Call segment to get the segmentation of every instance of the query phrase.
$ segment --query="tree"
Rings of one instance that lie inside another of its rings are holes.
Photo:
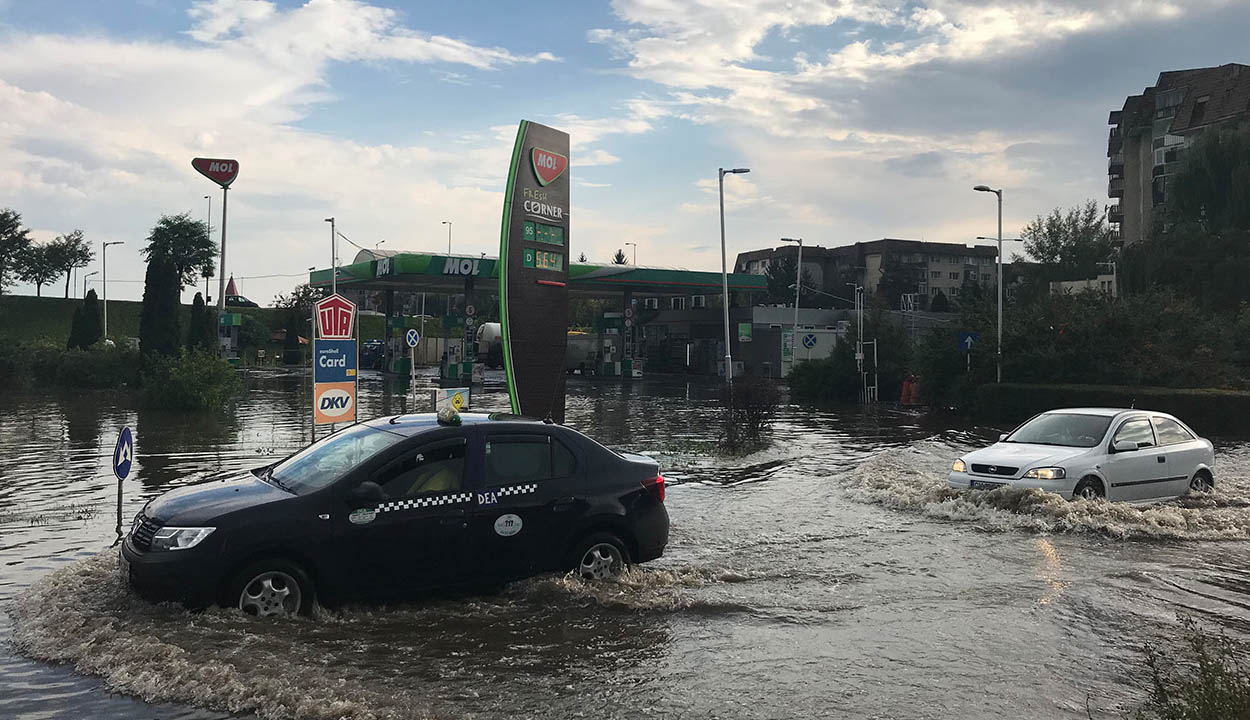
[[[179,290],[192,283],[206,272],[212,273],[217,249],[209,236],[209,226],[207,222],[191,219],[189,212],[174,216],[162,216],[149,234],[146,247],[142,251],[144,258],[149,261],[149,270],[153,258],[162,257],[175,274]]]
[[[87,349],[99,342],[102,336],[102,326],[101,309],[96,292],[92,289],[88,291],[81,305],[75,309],[67,346],[70,349]]]
[[[217,344],[217,334],[215,330],[215,312],[207,308],[202,293],[197,292],[194,298],[190,313],[187,343],[187,347],[189,351],[215,352]]]
[[[61,272],[65,272],[65,298],[69,297],[71,276],[75,269],[87,266],[94,258],[94,253],[89,244],[85,239],[81,230],[76,229],[68,234],[59,236],[50,244],[52,260],[58,264]]]
[[[1233,230],[1250,231],[1250,122],[1240,126],[1207,133],[1185,151],[1181,170],[1171,179],[1166,188],[1164,216],[1170,224],[1196,224],[1203,232],[1217,234]]]
[[[913,294],[919,292],[919,281],[924,271],[916,266],[901,262],[895,254],[887,254],[883,259],[880,270],[881,276],[878,281],[876,293],[886,300],[888,307],[896,309],[900,308],[902,294]]]
[[[1098,263],[1107,261],[1113,249],[1110,230],[1096,200],[1088,200],[1083,206],[1070,208],[1065,212],[1056,207],[1048,216],[1038,216],[1021,231],[1026,253],[1045,266],[1042,280],[1093,278],[1100,273]]]
[[[160,355],[172,357],[177,355],[180,344],[180,277],[172,260],[162,254],[153,254],[148,261],[140,320],[140,351],[146,356]]]
[[[795,296],[796,266],[798,260],[787,257],[775,257],[769,261],[766,269],[767,297],[769,302],[787,304],[793,303]],[[809,290],[815,285],[809,270],[804,270],[802,281],[803,291],[800,297],[801,305],[810,306],[805,300],[810,296]]]
[[[929,311],[936,312],[950,312],[950,304],[948,299],[945,294],[940,291],[931,298]]]
[[[291,293],[277,295],[274,302],[274,307],[286,309],[295,309],[303,311],[308,318],[315,303],[327,296],[326,290],[322,288],[315,288],[306,283],[301,283],[295,287]]]
[[[628,263],[628,259],[622,249],[618,249],[612,259],[612,264],[623,265]]]
[[[41,286],[49,283],[60,275],[61,268],[55,256],[53,246],[49,244],[39,245],[32,243],[20,259],[16,268],[16,274],[22,281],[35,284],[37,291],[37,296],[41,296]]]
[[[11,283],[10,273],[18,268],[22,258],[26,253],[33,240],[29,237],[29,229],[21,226],[21,215],[10,208],[0,210],[0,296]]]
[[[587,262],[587,257],[583,251],[582,253],[580,253],[578,258],[578,262],[583,263]]]

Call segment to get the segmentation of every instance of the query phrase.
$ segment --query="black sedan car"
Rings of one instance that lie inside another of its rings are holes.
[[[149,502],[137,516],[121,548],[123,571],[140,594],[159,599],[177,599],[197,607],[217,603],[260,616],[307,612],[317,599],[330,604],[347,600],[388,600],[433,588],[493,586],[546,571],[575,570],[592,579],[613,576],[627,565],[660,558],[667,541],[669,521],[664,505],[665,486],[657,464],[645,456],[618,454],[568,427],[506,415],[462,414],[455,425],[426,414],[376,419],[348,427],[273,465],[169,491]]]

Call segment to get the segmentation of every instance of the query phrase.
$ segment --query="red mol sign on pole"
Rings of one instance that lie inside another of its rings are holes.
[[[239,166],[238,161],[233,159],[199,158],[193,158],[192,163],[193,168],[203,175],[224,188],[228,187],[237,177]]]

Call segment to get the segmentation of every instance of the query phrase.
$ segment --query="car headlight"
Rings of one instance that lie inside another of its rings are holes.
[[[966,468],[965,462],[961,459],[956,459],[952,465],[952,470],[955,472],[965,472]]]
[[[212,527],[163,527],[154,534],[151,544],[151,550],[174,550],[191,548],[196,546],[211,534],[216,529]]]
[[[1040,479],[1047,480],[1062,479],[1066,477],[1066,472],[1064,468],[1058,467],[1044,467],[1040,468],[1034,468],[1029,470],[1024,474],[1024,478]]]

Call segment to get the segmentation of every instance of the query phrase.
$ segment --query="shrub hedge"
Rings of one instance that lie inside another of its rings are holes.
[[[1224,389],[1139,387],[1101,385],[990,383],[977,388],[974,395],[974,410],[977,416],[985,420],[1011,425],[1018,423],[1039,412],[1064,407],[1134,407],[1175,414],[1202,435],[1218,436],[1250,432],[1250,392]]]

